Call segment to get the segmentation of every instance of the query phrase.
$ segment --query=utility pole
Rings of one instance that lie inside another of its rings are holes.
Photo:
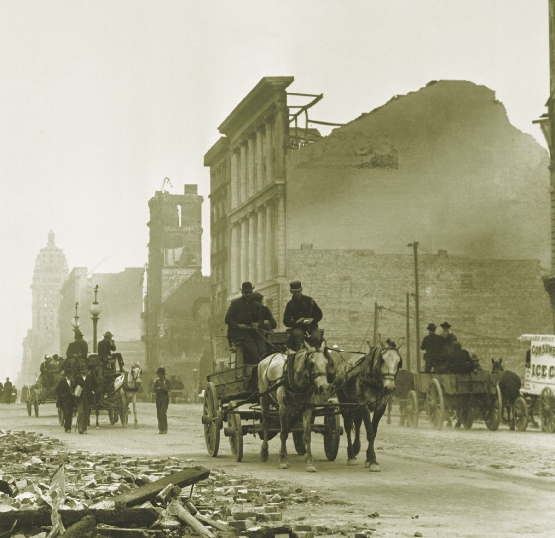
[[[410,357],[410,294],[408,291],[406,294],[406,340],[407,344],[406,363],[406,367],[407,371],[411,372]]]
[[[379,311],[384,307],[380,306],[379,306],[377,302],[375,302],[374,317],[374,327],[373,340],[373,344],[375,347],[378,343],[378,321]]]
[[[415,300],[415,322],[416,344],[416,364],[417,370],[419,373],[421,369],[420,364],[420,336],[419,309],[419,293],[418,270],[418,247],[419,243],[415,240],[413,243],[409,243],[408,246],[413,248],[414,267],[415,287],[415,292],[414,296]]]

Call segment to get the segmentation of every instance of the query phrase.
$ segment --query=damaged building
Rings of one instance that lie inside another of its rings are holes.
[[[406,334],[407,293],[414,292],[413,250],[406,245],[419,241],[420,333],[429,322],[449,321],[465,348],[485,359],[501,356],[513,367],[520,363],[523,350],[516,340],[521,333],[552,331],[552,317],[548,298],[543,290],[542,275],[549,263],[549,159],[546,151],[530,136],[511,126],[505,109],[491,89],[465,81],[437,81],[404,96],[396,96],[384,105],[334,129],[328,136],[320,136],[314,126],[332,124],[316,120],[317,103],[321,96],[288,92],[294,77],[264,77],[218,127],[222,136],[205,155],[205,165],[211,169],[212,335],[217,357],[226,355],[224,315],[230,300],[239,295],[241,281],[251,280],[279,322],[289,296],[288,281],[302,279],[305,293],[315,298],[325,314],[322,323],[328,342],[350,349],[364,349],[377,327],[380,333],[396,339]],[[413,298],[409,296],[409,326],[412,357],[416,356]],[[306,95],[306,105],[289,106],[298,95]]]

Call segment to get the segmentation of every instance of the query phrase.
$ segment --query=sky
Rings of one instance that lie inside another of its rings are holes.
[[[511,123],[545,145],[540,129],[531,123],[544,112],[549,90],[548,0],[314,0],[50,1],[0,1],[0,301],[0,378],[16,376],[20,369],[23,339],[31,325],[31,286],[35,260],[52,229],[70,267],[97,267],[96,272],[115,272],[147,263],[148,201],[162,186],[165,176],[171,179],[170,193],[182,193],[184,184],[197,183],[204,202],[203,274],[209,274],[209,173],[203,166],[203,155],[219,138],[217,127],[263,76],[295,76],[290,92],[325,94],[310,118],[343,124],[387,102],[391,97],[417,90],[433,79],[468,80],[492,88],[507,110]]]

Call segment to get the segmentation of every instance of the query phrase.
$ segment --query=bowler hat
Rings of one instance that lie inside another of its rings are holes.
[[[251,282],[243,282],[241,287],[241,291],[248,291],[252,292],[254,288]]]
[[[156,372],[158,374],[165,375],[166,373],[165,368],[163,367],[159,367]]]
[[[295,281],[292,281],[290,284],[290,291],[300,291],[302,290],[302,286],[301,281],[297,281],[299,280]]]
[[[265,297],[260,293],[256,292],[252,294],[252,300],[258,301],[256,300],[261,300]]]
[[[82,337],[83,335],[83,334],[80,330],[76,330],[74,331],[75,337]]]
[[[104,334],[105,338],[106,336],[111,338],[112,336],[113,338],[113,334],[109,331],[106,331]]]
[[[435,324],[434,323],[430,323],[429,325],[428,323],[427,330],[430,331],[435,331],[437,328]]]
[[[446,321],[444,322],[440,325],[440,326],[445,329],[447,329],[451,328],[451,325]]]

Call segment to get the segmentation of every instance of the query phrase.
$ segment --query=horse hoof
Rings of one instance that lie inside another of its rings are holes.
[[[347,465],[350,466],[354,466],[358,465],[358,462],[356,458],[357,457],[348,459]]]
[[[283,463],[279,463],[278,468],[279,469],[288,469],[289,467],[289,463],[285,462]]]
[[[268,460],[269,455],[268,451],[261,451],[260,456],[260,461],[263,462],[267,462]]]
[[[314,465],[307,465],[306,467],[306,471],[313,473],[318,471]]]
[[[381,467],[376,463],[372,463],[368,465],[369,471],[370,472],[381,472]]]
[[[96,429],[99,430],[100,430],[100,426],[96,426]]]

